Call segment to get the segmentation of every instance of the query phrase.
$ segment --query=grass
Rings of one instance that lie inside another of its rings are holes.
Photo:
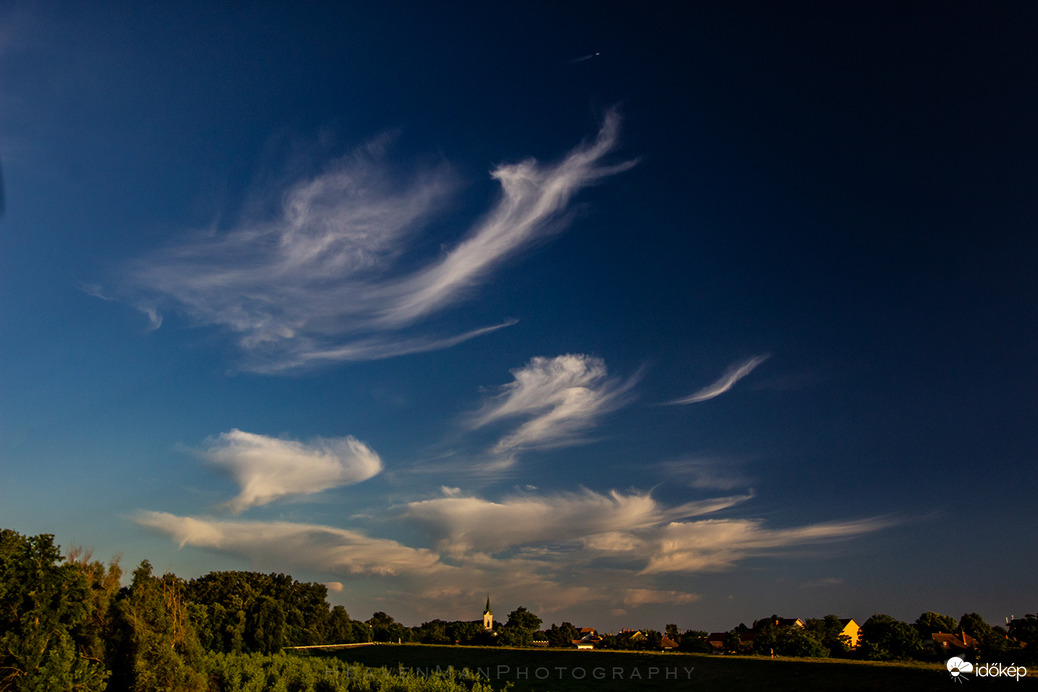
[[[736,692],[767,689],[782,692],[806,692],[812,690],[874,691],[879,690],[950,690],[955,683],[941,663],[884,663],[821,659],[792,659],[700,654],[594,651],[390,644],[325,652],[313,651],[301,655],[330,656],[376,668],[402,669],[420,675],[449,667],[466,668],[488,680],[496,690],[510,682],[516,692],[561,692],[589,690],[593,692],[699,690],[712,690]],[[1038,678],[993,680],[970,677],[967,681],[983,687],[1012,685],[1021,692],[1038,689]]]

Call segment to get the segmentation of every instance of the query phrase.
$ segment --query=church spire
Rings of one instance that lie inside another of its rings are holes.
[[[487,599],[486,606],[485,610],[483,614],[483,622],[484,630],[489,631],[493,631],[493,617],[492,612],[490,606],[490,598],[488,593]]]

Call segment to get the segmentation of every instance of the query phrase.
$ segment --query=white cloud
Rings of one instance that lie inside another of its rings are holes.
[[[442,550],[456,554],[474,551],[492,553],[524,545],[578,543],[590,536],[617,531],[635,531],[660,524],[675,518],[720,510],[745,498],[730,498],[722,501],[668,508],[662,506],[647,493],[624,494],[614,491],[606,495],[585,490],[579,493],[563,493],[548,495],[524,495],[509,497],[493,502],[474,497],[452,496],[410,503],[404,508],[403,517],[422,526]]]
[[[259,566],[276,569],[304,568],[339,575],[368,575],[433,574],[446,569],[435,552],[426,549],[409,547],[393,540],[369,537],[360,532],[324,526],[289,522],[226,520],[186,517],[161,512],[143,511],[134,518],[137,524],[169,537],[182,547],[189,546],[215,550],[246,558]]]
[[[693,602],[701,597],[696,594],[686,593],[670,590],[661,590],[636,588],[622,590],[620,600],[623,605],[632,608],[648,604],[662,604],[681,605]]]
[[[656,465],[668,478],[686,483],[689,487],[701,490],[729,491],[739,488],[746,488],[751,486],[753,482],[741,469],[745,462],[741,460],[710,458],[690,458],[660,463]]]
[[[800,588],[812,589],[828,587],[835,587],[843,584],[844,580],[840,578],[830,577],[826,577],[802,583]]]
[[[229,473],[241,489],[240,494],[226,504],[233,512],[239,513],[251,507],[266,504],[287,496],[307,495],[331,488],[358,483],[377,475],[382,469],[382,462],[377,454],[354,437],[319,439],[308,444],[264,436],[234,429],[210,440],[201,454],[205,458]]]
[[[697,572],[730,569],[739,561],[784,549],[849,538],[891,527],[894,521],[874,518],[847,522],[823,523],[787,529],[768,529],[757,519],[714,519],[691,522],[675,522],[661,528],[638,548],[649,555],[648,563],[641,573],[650,574],[669,572]]]
[[[627,577],[674,572],[692,573],[733,568],[740,561],[791,548],[846,539],[887,528],[895,523],[889,519],[874,519],[816,524],[784,529],[768,529],[760,519],[696,519],[729,508],[751,499],[751,495],[712,498],[675,506],[662,505],[647,493],[613,491],[605,495],[588,490],[577,493],[510,496],[494,502],[475,497],[452,496],[410,503],[401,512],[402,519],[417,524],[431,537],[440,553],[460,560],[479,553],[492,561],[496,555],[518,560],[563,560],[568,567],[589,566],[600,558],[623,563]]]
[[[258,567],[294,573],[316,572],[322,580],[339,581],[377,578],[377,591],[412,607],[421,601],[430,617],[443,617],[445,609],[481,601],[489,589],[538,612],[552,612],[583,603],[598,602],[631,608],[660,603],[682,604],[697,600],[698,594],[674,589],[670,576],[729,570],[747,559],[781,555],[785,551],[856,537],[892,526],[892,519],[867,519],[770,530],[760,519],[697,518],[741,503],[746,497],[716,498],[670,507],[641,492],[599,494],[591,491],[506,497],[498,502],[458,495],[449,487],[446,497],[411,503],[384,513],[381,530],[391,535],[409,535],[415,525],[427,534],[433,547],[412,547],[394,539],[373,537],[356,530],[282,521],[249,521],[188,517],[158,512],[141,512],[134,518],[139,525],[169,537],[181,546],[219,551],[248,560]],[[593,584],[588,584],[587,574],[594,574]]]
[[[524,367],[512,370],[513,382],[503,385],[501,393],[486,403],[481,411],[473,418],[472,426],[478,428],[503,419],[528,418],[522,425],[498,441],[492,451],[496,455],[510,456],[523,449],[542,449],[564,446],[581,441],[580,434],[595,424],[600,417],[618,408],[626,402],[626,396],[635,382],[633,378],[625,382],[608,377],[605,364],[601,359],[581,354],[568,354],[553,358],[535,357]]]
[[[182,312],[198,324],[218,326],[235,333],[248,370],[274,372],[331,362],[375,359],[447,347],[512,323],[508,322],[446,335],[415,331],[416,324],[468,297],[500,264],[533,241],[565,226],[570,200],[579,190],[633,166],[634,162],[606,166],[602,159],[618,145],[619,116],[608,113],[596,139],[571,150],[560,162],[546,165],[533,160],[498,167],[490,174],[501,186],[502,196],[456,247],[416,269],[407,251],[413,247],[410,239],[444,207],[456,181],[446,168],[419,171],[406,180],[393,176],[380,147],[369,147],[340,160],[319,175],[288,188],[273,219],[243,222],[225,232],[210,232],[137,261],[131,271],[129,301],[147,314],[153,326],[160,325],[162,307]]]
[[[678,405],[702,402],[716,397],[727,392],[740,380],[751,372],[770,356],[766,355],[759,355],[740,363],[734,364],[728,368],[722,377],[713,383],[691,394],[668,403]]]

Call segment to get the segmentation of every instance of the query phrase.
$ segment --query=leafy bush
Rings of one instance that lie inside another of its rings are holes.
[[[331,658],[313,658],[288,654],[229,653],[211,652],[205,662],[210,681],[210,689],[214,692],[263,692],[270,690],[277,692],[492,692],[491,686],[466,669],[460,670],[453,669],[430,671],[426,674],[380,668],[371,668]]]

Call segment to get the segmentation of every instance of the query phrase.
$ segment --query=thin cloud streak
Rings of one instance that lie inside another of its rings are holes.
[[[682,405],[701,402],[717,397],[729,391],[740,380],[752,372],[756,367],[769,358],[769,355],[758,355],[744,362],[735,364],[729,367],[720,379],[688,396],[671,401],[666,403],[673,405]]]
[[[273,362],[255,363],[249,370],[259,374],[276,374],[288,370],[327,363],[372,361],[444,349],[516,324],[519,320],[509,319],[499,324],[476,329],[446,338],[433,338],[422,336],[409,338],[379,337],[354,341],[345,345],[331,348],[322,348],[316,345],[309,349],[301,349],[294,355],[287,355],[283,359]]]
[[[598,52],[586,55],[571,59],[566,61],[566,64],[569,65],[575,64],[589,60],[599,56],[601,54]]]
[[[634,608],[648,604],[659,604],[682,605],[699,600],[700,596],[696,594],[686,593],[670,590],[658,590],[638,588],[624,589],[620,601],[624,606]]]
[[[237,482],[241,490],[239,495],[227,503],[226,507],[236,514],[252,507],[268,504],[285,497],[308,495],[331,488],[359,483],[381,473],[383,466],[379,455],[354,437],[319,439],[309,444],[264,436],[233,429],[210,440],[200,454],[211,463],[225,471]]]
[[[421,171],[405,181],[395,179],[383,158],[382,147],[368,147],[342,159],[317,176],[288,188],[274,219],[242,223],[227,232],[209,232],[136,261],[131,267],[123,298],[147,314],[153,327],[161,324],[163,308],[181,312],[197,324],[223,328],[235,335],[247,370],[271,373],[348,360],[371,360],[448,347],[511,324],[507,322],[450,335],[434,335],[417,325],[467,298],[504,262],[536,240],[567,226],[572,197],[582,189],[634,166],[635,160],[609,165],[603,159],[618,146],[620,117],[610,111],[594,141],[577,146],[554,165],[531,160],[497,167],[490,176],[501,185],[502,196],[456,247],[422,268],[405,268],[404,257],[412,239],[446,204],[457,183],[447,167]]]
[[[872,518],[845,522],[823,523],[788,529],[767,529],[759,519],[714,519],[691,522],[676,522],[663,527],[648,540],[648,544],[635,548],[649,555],[648,564],[639,574],[646,575],[673,572],[691,572],[720,571],[733,568],[737,562],[789,548],[851,538],[891,527],[897,523],[889,519]]]

